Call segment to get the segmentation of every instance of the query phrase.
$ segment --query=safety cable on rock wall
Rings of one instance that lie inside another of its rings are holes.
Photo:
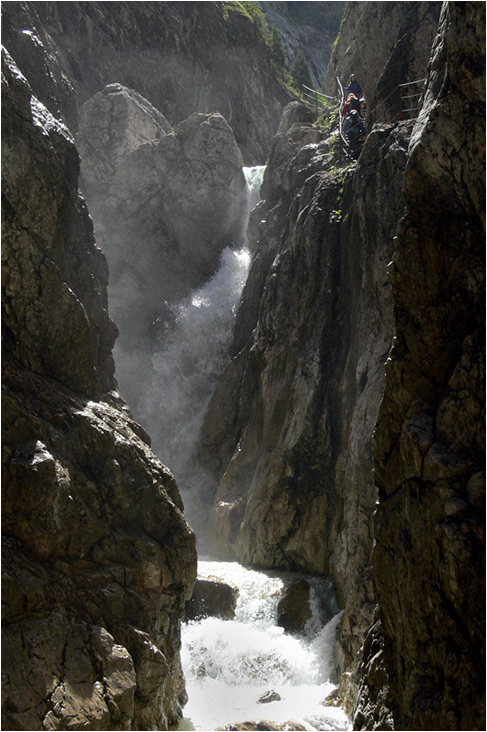
[[[372,116],[380,106],[384,104],[391,96],[395,94],[399,91],[399,97],[400,101],[399,110],[399,117],[402,113],[411,112],[418,112],[417,108],[414,107],[402,110],[401,103],[403,99],[411,99],[416,97],[420,98],[423,92],[423,89],[419,93],[403,97],[401,90],[406,87],[416,84],[422,83],[424,85],[426,78],[422,78],[413,81],[400,84],[393,89],[384,99],[380,100],[374,108],[370,113],[370,117],[372,120]]]
[[[344,93],[343,88],[338,76],[336,78],[339,90],[339,105],[338,109],[339,123],[339,134],[341,139],[345,145],[345,150],[344,148],[345,155],[351,159],[353,159],[348,151],[349,143],[343,133],[343,118],[341,112],[344,102]]]

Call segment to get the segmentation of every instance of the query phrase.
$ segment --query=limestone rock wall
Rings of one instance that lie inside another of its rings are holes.
[[[30,3],[10,2],[3,9],[4,43],[14,51],[26,44],[26,30],[47,47],[53,46],[66,83],[76,90],[79,106],[110,83],[119,83],[140,93],[174,125],[195,112],[220,112],[233,129],[247,164],[265,163],[269,142],[277,127],[282,107],[291,97],[276,80],[264,41],[258,29],[245,14],[219,3],[167,2],[114,3],[110,2]],[[74,133],[77,129],[76,109],[63,108],[67,122]],[[52,110],[40,92],[45,84],[41,82],[34,92]],[[21,69],[23,60],[16,54]]]
[[[320,128],[298,123],[275,137],[262,189],[265,201],[256,212],[256,252],[238,316],[233,359],[212,400],[203,432],[202,457],[219,478],[209,530],[215,552],[259,566],[283,567],[333,576],[341,606],[348,607],[342,624],[342,666],[350,664],[374,611],[369,563],[372,540],[372,515],[377,497],[372,478],[371,437],[383,388],[383,366],[392,338],[391,302],[386,273],[396,224],[404,208],[401,187],[410,127],[406,124],[378,127],[369,137],[358,166],[337,168],[329,141],[320,139]]]
[[[367,101],[368,123],[396,121],[399,117],[399,110],[397,88],[399,84],[425,78],[433,40],[435,36],[442,2],[349,2],[346,6],[340,31],[333,49],[324,83],[325,92],[335,95],[337,88],[336,75],[344,86],[349,82],[350,73],[354,73],[361,86]]]
[[[481,3],[445,3],[434,48],[424,105],[411,139],[405,176],[406,215],[399,228],[390,274],[394,302],[395,342],[387,363],[385,392],[378,419],[374,445],[375,476],[379,492],[373,558],[374,585],[380,613],[368,636],[362,668],[363,680],[355,717],[356,729],[485,729],[485,595],[485,201],[485,6]]]
[[[184,519],[179,492],[172,476],[150,451],[148,435],[129,417],[126,405],[116,392],[111,351],[116,331],[107,314],[107,264],[95,244],[91,221],[77,187],[79,160],[70,132],[40,103],[10,56],[4,55],[2,69],[2,214],[3,218],[2,279],[3,352],[2,357],[2,619],[2,726],[7,729],[164,729],[177,721],[186,697],[179,656],[180,623],[196,574],[194,535]]]

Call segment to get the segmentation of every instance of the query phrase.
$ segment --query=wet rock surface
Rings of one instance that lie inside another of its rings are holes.
[[[399,228],[390,273],[394,302],[395,341],[387,363],[385,391],[374,440],[374,462],[379,501],[375,524],[376,544],[372,555],[375,592],[380,611],[366,641],[362,670],[363,677],[355,717],[355,728],[368,729],[382,722],[384,729],[485,729],[484,642],[485,533],[484,352],[485,310],[485,210],[481,190],[485,177],[485,7],[476,3],[445,4],[435,44],[423,109],[413,132],[405,176],[406,215]]]
[[[186,604],[185,615],[185,620],[189,620],[200,619],[206,617],[218,617],[230,620],[234,619],[238,593],[238,589],[228,584],[221,580],[197,578],[193,589],[193,593],[190,599]]]
[[[111,351],[116,331],[107,314],[107,263],[95,243],[87,208],[77,189],[79,159],[70,133],[36,98],[10,56],[4,55],[2,68],[3,202],[2,301],[3,337],[2,374],[2,601],[3,607],[2,654],[3,687],[2,726],[9,729],[97,729],[164,728],[178,720],[185,698],[184,679],[179,662],[180,621],[196,575],[194,537],[184,518],[179,493],[173,477],[151,452],[147,435],[130,417],[126,405],[117,392]]]
[[[290,584],[290,585],[285,591],[284,595],[279,601],[277,609],[278,615],[278,619],[277,624],[285,629],[288,633],[298,633],[303,632],[307,621],[311,618],[310,593],[310,584],[305,580],[298,580]]]

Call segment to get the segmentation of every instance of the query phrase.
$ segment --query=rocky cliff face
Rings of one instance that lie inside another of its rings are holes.
[[[325,91],[330,94],[337,93],[336,75],[344,86],[349,82],[350,73],[354,73],[362,88],[366,99],[369,123],[395,121],[400,118],[397,85],[425,78],[433,40],[435,36],[442,2],[352,2],[347,4],[339,34],[333,49],[324,83]],[[421,91],[421,85],[410,89],[413,94]]]
[[[209,3],[141,2],[128,4],[99,2],[39,3],[34,7],[32,3],[10,2],[3,9],[4,43],[16,57],[22,70],[23,52],[30,39],[43,44],[66,86],[76,90],[79,106],[109,84],[116,82],[140,93],[174,125],[194,112],[221,113],[233,129],[247,165],[265,161],[269,142],[277,127],[282,107],[289,99],[289,95],[276,80],[264,41],[258,28],[246,14],[238,11],[238,4]],[[43,67],[38,65],[33,81],[35,94],[53,111],[41,93],[45,86]],[[77,109],[71,105],[62,108],[71,129],[77,131]]]
[[[479,3],[445,3],[434,48],[424,104],[412,137],[405,176],[407,212],[399,228],[390,274],[394,302],[395,342],[387,363],[385,393],[378,419],[374,447],[375,476],[379,492],[373,558],[375,592],[379,605],[379,616],[367,639],[362,672],[364,676],[355,719],[356,729],[485,729],[485,629],[484,625],[485,541],[485,440],[485,281],[485,6]]]
[[[383,388],[383,366],[392,336],[391,304],[386,272],[396,223],[404,208],[401,187],[409,130],[408,124],[378,127],[369,138],[358,166],[337,168],[331,142],[318,127],[298,123],[275,137],[261,192],[265,200],[256,213],[259,221],[255,256],[240,308],[232,361],[213,398],[204,428],[202,456],[220,478],[209,526],[215,552],[259,566],[288,568],[332,575],[335,581],[340,602],[348,608],[342,627],[345,665],[351,661],[373,610],[369,565],[372,532],[371,519],[376,497],[371,468],[371,437]]]
[[[179,657],[179,626],[195,577],[194,537],[183,516],[178,490],[169,471],[152,455],[147,435],[129,418],[126,406],[114,390],[112,348],[116,331],[107,314],[105,257],[95,245],[91,221],[77,189],[79,158],[69,131],[38,99],[8,53],[2,64],[2,180],[3,250],[2,254],[3,382],[2,522],[3,526],[2,605],[3,727],[11,729],[98,729],[165,728],[176,721],[186,697]]]

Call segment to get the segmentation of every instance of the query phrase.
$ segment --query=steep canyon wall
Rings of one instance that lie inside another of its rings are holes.
[[[378,123],[369,134],[357,166],[341,167],[328,130],[304,122],[281,128],[273,141],[259,205],[250,227],[255,254],[239,314],[232,361],[214,395],[202,437],[202,458],[214,473],[217,486],[210,523],[214,552],[264,567],[281,566],[331,574],[345,613],[340,630],[340,668],[345,669],[359,650],[378,600],[380,622],[370,634],[363,669],[367,674],[355,723],[369,729],[389,724],[396,728],[482,728],[482,661],[472,644],[485,636],[476,619],[483,617],[483,372],[483,206],[485,145],[483,121],[485,58],[481,4],[452,4],[444,6],[439,36],[410,68],[403,65],[401,73],[427,73],[428,58],[432,57],[423,109],[418,122]],[[404,22],[416,15],[429,43],[440,7],[434,3],[399,17],[390,34],[403,41]],[[396,46],[392,43],[374,82],[397,84]],[[375,439],[375,469],[372,473],[372,434],[383,397]],[[384,363],[394,335],[394,347],[387,362],[388,385],[384,391]],[[463,711],[462,693],[471,682],[468,709]],[[380,10],[376,7],[368,20],[372,27]]]
[[[485,5],[481,3],[445,3],[435,44],[423,107],[412,136],[405,176],[406,215],[399,226],[390,274],[394,302],[395,342],[386,366],[386,387],[379,414],[374,443],[374,469],[380,498],[375,521],[375,547],[372,556],[375,594],[380,608],[377,621],[368,636],[362,670],[363,681],[355,718],[356,729],[485,729],[485,158]]]
[[[96,217],[98,243],[126,264],[118,269],[111,264],[111,309],[133,351],[144,350],[137,341],[153,314],[130,330],[122,313],[138,309],[129,296],[121,309],[115,296],[146,295],[142,307],[164,307],[163,295],[178,300],[213,272],[223,247],[242,234],[237,228],[244,195],[241,151],[219,109],[239,128],[241,148],[251,159],[262,157],[287,96],[275,81],[261,37],[247,16],[234,12],[225,15],[220,4],[201,9],[201,4],[151,3],[14,3],[2,7],[3,40],[16,58],[5,55],[2,84],[3,204],[3,493],[3,725],[10,728],[165,728],[176,723],[186,698],[179,656],[181,616],[196,575],[194,537],[182,514],[183,506],[173,476],[150,450],[150,438],[132,418],[117,390],[112,352],[117,330],[108,315],[106,260],[96,243],[85,199],[77,193],[81,151],[82,188]],[[137,90],[154,100],[178,125],[174,130],[161,111]],[[149,285],[158,279],[157,294]]]
[[[179,621],[195,575],[194,542],[173,477],[149,449],[149,436],[135,423],[117,391],[112,354],[116,330],[107,313],[107,264],[95,241],[85,201],[78,193],[79,156],[64,119],[78,134],[83,184],[97,228],[97,241],[120,260],[112,270],[111,309],[126,334],[127,352],[150,350],[149,334],[126,327],[140,306],[144,325],[165,313],[151,310],[156,280],[171,299],[183,296],[213,269],[223,246],[235,237],[243,187],[241,161],[263,162],[287,95],[276,87],[251,21],[214,3],[14,3],[4,4],[4,40],[15,59],[5,56],[3,93],[4,193],[3,341],[4,437],[3,513],[4,533],[4,724],[12,728],[165,728],[176,721],[186,696],[179,661]],[[344,613],[339,632],[338,666],[355,669],[365,637],[365,653],[353,683],[360,683],[354,723],[357,729],[482,729],[483,719],[483,518],[484,322],[485,45],[483,3],[444,3],[419,122],[393,122],[395,110],[386,110],[368,136],[358,164],[343,161],[328,123],[312,124],[308,110],[288,111],[271,143],[262,197],[248,228],[253,261],[237,318],[230,363],[212,399],[202,434],[200,459],[214,479],[207,492],[212,552],[264,567],[282,567],[332,575]],[[347,9],[329,79],[355,71],[372,107],[407,77],[425,75],[442,3],[354,3]]]
[[[112,350],[117,330],[108,316],[106,260],[94,240],[93,228],[84,199],[78,193],[79,157],[70,131],[38,99],[8,53],[2,58],[2,342],[2,606],[2,666],[3,678],[2,727],[10,729],[96,729],[165,728],[178,721],[186,696],[179,655],[181,618],[197,572],[194,536],[183,515],[180,494],[170,471],[151,453],[149,436],[130,418],[127,406],[116,390]],[[51,100],[63,96],[51,77]]]
[[[371,437],[383,388],[383,367],[392,337],[392,309],[386,267],[391,255],[396,222],[403,212],[402,181],[410,124],[377,127],[368,140],[357,167],[334,168],[330,139],[309,143],[324,136],[316,126],[296,125],[275,137],[261,193],[266,198],[257,211],[256,251],[237,321],[233,359],[211,402],[202,438],[202,459],[220,476],[209,531],[214,552],[264,567],[283,567],[333,576],[341,603],[349,608],[342,625],[345,666],[350,663],[373,611],[369,558],[372,538],[371,518],[377,495],[372,481]]]

